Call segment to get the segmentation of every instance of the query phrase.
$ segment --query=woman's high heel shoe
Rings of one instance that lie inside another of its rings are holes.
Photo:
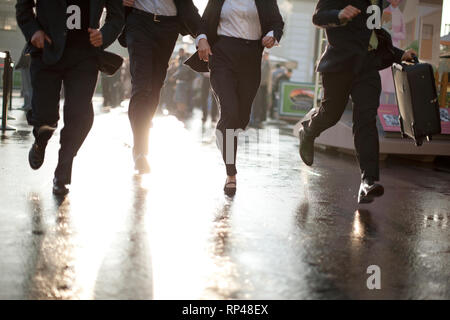
[[[237,188],[237,182],[235,181],[227,181],[225,184],[224,188],[224,192],[227,196],[231,197],[235,195]]]

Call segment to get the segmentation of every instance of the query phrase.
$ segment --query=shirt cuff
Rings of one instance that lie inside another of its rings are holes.
[[[207,39],[207,38],[206,34],[201,34],[195,39],[195,43],[196,47],[198,47],[199,41],[202,39]]]
[[[279,44],[275,37],[274,36],[274,31],[271,31],[267,33],[266,36],[269,37],[274,37],[275,39],[275,45],[273,46],[278,46]]]

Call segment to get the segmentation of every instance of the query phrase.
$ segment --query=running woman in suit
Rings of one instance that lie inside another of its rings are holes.
[[[265,47],[269,49],[278,43],[282,37],[284,24],[276,0],[209,0],[201,21],[199,35],[196,40],[199,58],[209,62],[211,85],[217,99],[220,112],[220,119],[217,125],[217,144],[222,153],[227,176],[224,188],[225,195],[232,196],[236,193],[237,183],[236,177],[237,173],[236,166],[237,138],[239,130],[244,130],[249,123],[252,105],[261,81],[261,68],[262,54]]]

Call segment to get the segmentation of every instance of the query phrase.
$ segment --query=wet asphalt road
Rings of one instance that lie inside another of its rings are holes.
[[[386,195],[371,205],[356,205],[359,174],[353,157],[336,153],[318,152],[312,169],[299,161],[296,138],[282,132],[276,144],[261,140],[256,151],[242,152],[238,161],[238,192],[233,200],[223,196],[224,170],[213,137],[214,131],[209,124],[203,130],[198,114],[186,126],[169,116],[157,117],[151,137],[151,175],[134,176],[130,145],[131,135],[125,108],[119,108],[107,113],[98,111],[93,128],[74,164],[73,182],[70,195],[62,201],[51,196],[51,184],[58,148],[58,134],[51,140],[44,165],[39,171],[32,171],[27,165],[27,155],[32,139],[20,111],[13,112],[19,120],[10,122],[19,128],[18,132],[5,134],[0,143],[0,299],[450,299],[450,174],[436,171],[431,166],[392,158],[382,164],[382,182],[386,188]],[[366,285],[369,265],[378,265],[381,271],[381,290],[369,290]]]

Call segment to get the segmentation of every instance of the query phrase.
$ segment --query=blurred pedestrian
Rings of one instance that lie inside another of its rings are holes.
[[[129,99],[131,96],[131,81],[130,66],[130,62],[129,58],[124,58],[124,62],[121,69],[121,80],[123,87],[123,99]]]
[[[31,60],[31,56],[25,52],[27,47],[25,47],[20,57],[18,62],[15,67],[15,69],[20,70],[21,74],[21,81],[22,95],[24,99],[24,104],[21,109],[25,111],[31,110],[32,90],[31,76],[30,72]]]
[[[280,104],[280,100],[282,100],[281,93],[281,85],[285,82],[291,81],[290,80],[292,76],[292,69],[287,69],[283,68],[281,73],[279,73],[273,84],[272,90],[273,94],[273,108],[271,111],[271,117],[274,118],[276,113],[278,112]]]
[[[169,112],[175,114],[176,112],[176,108],[174,100],[175,94],[176,80],[173,76],[176,72],[178,68],[178,63],[176,59],[170,59],[169,66],[167,72],[165,81],[162,89],[161,96],[161,102],[162,108],[166,109]]]
[[[132,81],[132,96],[130,101],[128,114],[133,133],[133,157],[135,164],[135,168],[140,174],[150,172],[150,167],[147,159],[149,144],[149,132],[152,120],[159,103],[161,89],[165,80],[169,61],[180,33],[184,35],[190,34],[192,37],[196,37],[200,19],[197,9],[191,0],[123,0],[127,16],[125,29],[119,40],[122,45],[128,48],[130,58]]]
[[[190,57],[184,51],[184,49],[180,49],[179,53],[177,70],[173,76],[176,81],[175,95],[174,99],[177,107],[176,116],[181,120],[185,120],[188,115],[188,108],[192,94],[192,83],[196,75],[187,65],[184,65],[184,62]]]
[[[115,41],[124,24],[123,8],[120,0],[106,0],[99,2],[69,0],[56,4],[51,1],[39,1],[37,7],[34,0],[18,0],[16,4],[17,21],[29,45],[28,49],[31,54],[31,76],[33,88],[32,110],[27,113],[28,124],[34,126],[33,133],[35,140],[29,153],[29,163],[32,169],[39,169],[44,161],[46,146],[56,128],[59,118],[59,106],[61,86],[64,82],[65,103],[64,108],[64,127],[61,131],[59,157],[53,184],[53,194],[64,195],[70,191],[66,188],[71,182],[73,160],[89,132],[92,126],[94,116],[92,99],[96,86],[98,75],[99,50],[106,48]],[[105,7],[108,18],[102,28],[98,30],[101,15]]]
[[[271,82],[272,73],[269,58],[269,53],[265,52],[263,55],[262,67],[261,76],[261,83],[256,96],[252,110],[252,114],[251,121],[253,126],[258,127],[262,124],[261,123],[267,119],[267,115],[269,98],[269,86]]]
[[[239,131],[246,128],[250,119],[251,107],[261,81],[261,64],[264,47],[271,48],[279,42],[283,33],[284,24],[276,0],[255,1],[241,0],[229,0],[221,1],[209,0],[203,16],[200,31],[196,41],[198,45],[200,59],[208,61],[211,74],[211,85],[217,97],[220,110],[220,119],[217,125],[217,144],[222,153],[227,175],[224,190],[226,195],[231,196],[235,194],[237,185],[236,176],[237,172],[236,167],[237,138]]]
[[[286,72],[286,68],[280,64],[276,64],[275,68],[272,72],[271,79],[271,87],[272,85],[271,92],[271,104],[269,108],[269,112],[270,118],[274,119],[275,112],[277,108],[277,103],[276,105],[277,97],[277,82],[279,77]]]
[[[208,103],[210,109],[211,115],[211,122],[214,123],[217,121],[217,117],[219,112],[218,108],[217,99],[218,99],[211,87],[209,92],[209,96]]]
[[[101,78],[101,82],[103,101],[103,107],[110,107],[112,103],[111,90],[112,92],[111,83],[111,82],[108,75],[104,73],[101,73],[100,80]]]
[[[272,72],[272,83],[275,82],[276,79],[284,73],[285,73],[286,69],[287,68],[280,64],[276,64],[275,68]]]
[[[107,110],[110,108],[114,108],[119,107],[121,103],[125,96],[126,82],[127,82],[126,75],[126,64],[124,63],[119,70],[112,75],[107,74],[102,72],[100,77],[101,81],[103,101],[103,107]]]
[[[217,104],[213,95],[210,82],[210,73],[206,73],[202,75],[203,79],[202,83],[201,92],[201,98],[200,102],[202,110],[202,122],[205,123],[208,118],[209,112],[211,116],[211,122],[215,123],[217,116]]]

